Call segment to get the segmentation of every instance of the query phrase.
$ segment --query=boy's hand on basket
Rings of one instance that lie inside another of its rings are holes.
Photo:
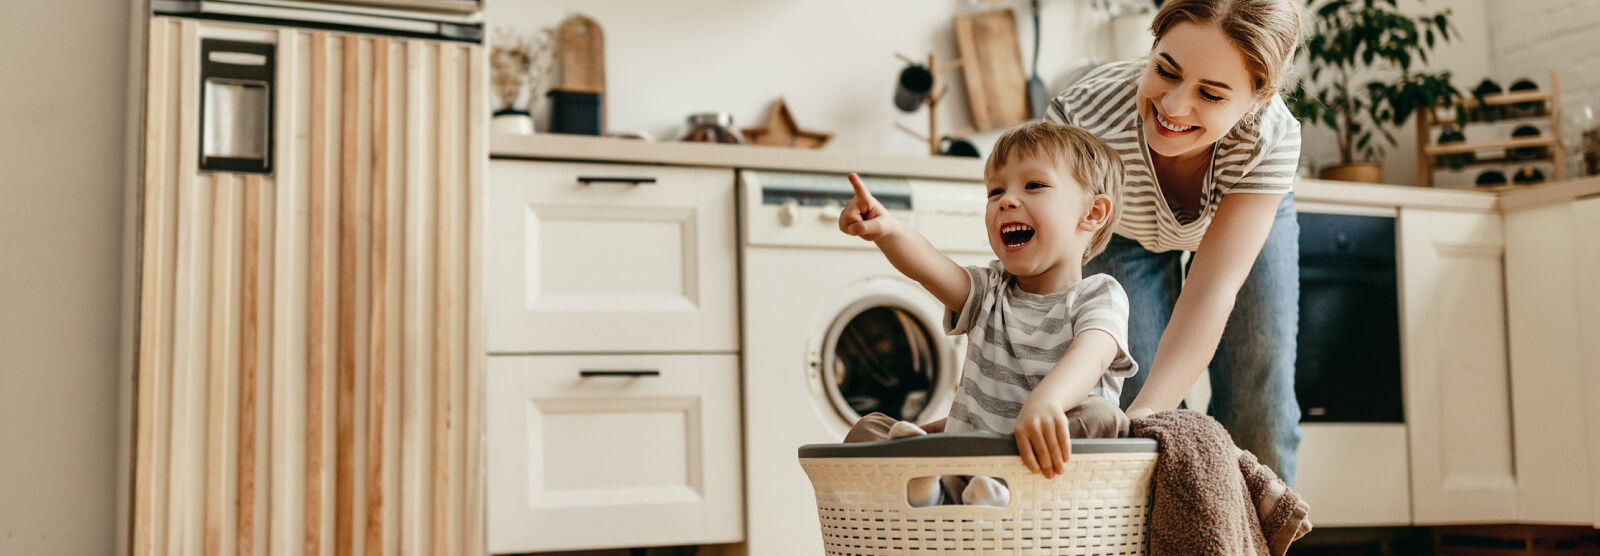
[[[1020,454],[1026,467],[1031,471],[1043,474],[1047,478],[1053,478],[1064,471],[1064,465],[1070,457],[1070,442],[1066,408],[1041,396],[1029,396],[1018,414],[1014,432]]]
[[[854,197],[844,206],[838,220],[839,229],[844,233],[874,242],[892,233],[897,227],[898,222],[866,188],[855,172],[848,175],[855,192]]]

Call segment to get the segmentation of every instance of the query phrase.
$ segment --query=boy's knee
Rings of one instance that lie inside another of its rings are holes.
[[[843,441],[844,443],[871,442],[889,439],[889,430],[898,420],[880,412],[875,412],[861,418],[850,430]]]
[[[1101,397],[1090,395],[1079,405],[1066,412],[1071,438],[1120,438],[1128,436],[1129,420],[1124,412],[1114,403]]]

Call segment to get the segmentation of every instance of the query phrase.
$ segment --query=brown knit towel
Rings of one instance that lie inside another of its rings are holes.
[[[1257,510],[1258,519],[1271,556],[1284,556],[1292,542],[1302,537],[1313,528],[1308,516],[1310,506],[1291,489],[1267,466],[1259,463],[1256,457],[1248,451],[1239,450],[1238,465]]]
[[[1191,410],[1178,410],[1159,413],[1131,422],[1130,436],[1157,439],[1161,452],[1154,475],[1153,501],[1149,529],[1150,555],[1155,556],[1172,555],[1281,556],[1291,543],[1311,527],[1305,518],[1308,507],[1267,470],[1249,456],[1250,472],[1243,472],[1247,463],[1225,429],[1213,418]],[[1268,529],[1263,529],[1258,509],[1267,509]],[[1263,531],[1271,531],[1274,542],[1270,543]],[[1272,501],[1271,507],[1256,503]]]

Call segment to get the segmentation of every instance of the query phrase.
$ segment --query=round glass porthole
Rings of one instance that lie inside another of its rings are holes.
[[[860,302],[845,310],[833,323],[823,347],[821,380],[836,411],[848,422],[853,423],[861,416],[880,411],[898,420],[916,421],[928,407],[939,381],[939,355],[935,347],[934,331],[908,307],[895,300],[876,299]]]

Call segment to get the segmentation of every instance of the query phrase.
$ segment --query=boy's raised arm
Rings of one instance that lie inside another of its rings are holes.
[[[870,193],[854,172],[849,177],[856,194],[843,209],[839,219],[839,229],[845,233],[874,242],[895,268],[924,287],[949,310],[959,312],[965,303],[971,287],[971,280],[966,271],[947,256],[940,252],[921,234],[895,219]]]

